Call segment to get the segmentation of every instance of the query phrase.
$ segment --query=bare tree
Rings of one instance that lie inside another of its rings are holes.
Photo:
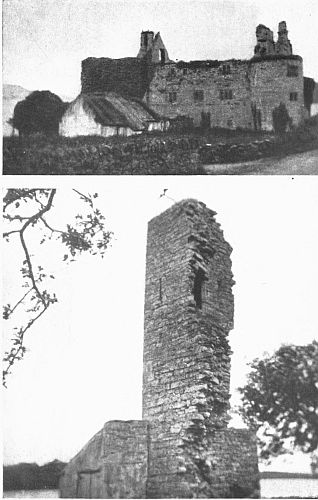
[[[94,204],[97,194],[84,194],[74,189],[73,191],[79,199],[88,213],[78,213],[72,223],[66,223],[65,228],[59,229],[53,227],[47,219],[47,214],[53,209],[56,196],[56,189],[8,189],[4,197],[3,212],[4,224],[8,227],[3,236],[6,242],[14,241],[22,250],[24,256],[20,273],[22,280],[21,287],[23,291],[20,297],[11,304],[7,303],[3,308],[3,317],[6,321],[15,314],[19,323],[20,319],[18,311],[23,310],[27,318],[19,326],[15,326],[11,334],[9,349],[4,354],[3,384],[6,388],[7,378],[11,371],[13,364],[24,357],[26,350],[24,341],[25,335],[39,318],[44,314],[51,305],[58,301],[55,293],[47,290],[47,282],[56,277],[52,274],[48,274],[42,265],[35,265],[36,258],[31,253],[27,241],[26,235],[32,232],[37,239],[39,244],[47,244],[52,240],[59,241],[65,249],[63,260],[68,262],[72,261],[84,252],[103,257],[112,237],[112,232],[105,229],[105,218]]]

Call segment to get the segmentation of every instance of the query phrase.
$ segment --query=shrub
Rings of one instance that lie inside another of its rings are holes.
[[[23,100],[16,104],[12,121],[13,127],[19,131],[19,135],[27,135],[35,133],[46,134],[58,134],[59,122],[67,106],[58,96],[48,91],[34,91]]]
[[[286,107],[284,103],[280,103],[280,105],[275,108],[272,112],[273,121],[273,125],[275,132],[276,133],[280,135],[284,134],[286,131],[288,126],[291,126],[292,122],[292,121],[289,115]]]

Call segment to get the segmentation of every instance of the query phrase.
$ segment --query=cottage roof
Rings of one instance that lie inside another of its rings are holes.
[[[84,109],[92,112],[96,121],[104,126],[108,126],[129,127],[133,130],[144,130],[149,122],[157,122],[162,120],[162,117],[146,106],[146,104],[134,98],[124,97],[113,92],[105,92],[101,93],[82,94],[78,97],[82,102]]]
[[[315,81],[315,86],[313,94],[313,103],[318,103],[318,83],[316,82]]]

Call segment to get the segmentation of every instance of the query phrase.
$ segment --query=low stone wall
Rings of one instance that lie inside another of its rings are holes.
[[[204,164],[227,163],[233,163],[256,160],[264,157],[268,157],[300,153],[309,150],[318,148],[318,118],[312,117],[304,122],[301,126],[282,136],[274,136],[263,139],[241,143],[239,142],[230,144],[221,142],[218,144],[206,144],[199,149],[200,161]]]
[[[148,423],[144,421],[111,421],[106,423],[102,430],[97,433],[89,442],[69,463],[66,467],[60,482],[60,498],[146,498],[146,493],[148,458]]]
[[[195,460],[196,466],[190,478],[178,463],[173,464],[169,455],[169,443],[165,439],[157,440],[157,432],[158,422],[138,421],[109,421],[66,466],[60,480],[60,498],[163,498],[186,498],[193,495],[191,480],[199,480],[199,490],[196,484],[194,497],[227,498],[259,498],[259,479],[255,436],[248,429],[228,429],[215,431],[209,438],[209,451]],[[183,460],[187,461],[187,451],[183,450]],[[159,481],[154,489],[155,475]],[[153,447],[153,437],[156,441],[156,451]],[[158,454],[158,446],[163,451]],[[159,479],[163,477],[165,479],[163,483]]]
[[[200,158],[203,164],[227,163],[253,160],[261,158],[265,156],[271,156],[279,153],[281,149],[281,144],[274,138],[270,138],[272,139],[258,140],[248,143],[240,144],[232,144],[220,143],[216,145],[211,145],[207,144],[200,148],[199,152]]]
[[[197,151],[204,141],[201,137],[164,138],[147,136],[138,138],[127,138],[123,140],[106,140],[98,137],[69,139],[65,138],[50,141],[13,138],[5,141],[3,152],[4,173],[12,175],[44,175],[48,174],[55,175],[148,175],[203,174]]]

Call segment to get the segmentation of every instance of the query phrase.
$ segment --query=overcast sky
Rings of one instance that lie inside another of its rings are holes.
[[[160,31],[170,56],[174,60],[248,58],[252,57],[255,44],[255,28],[260,23],[267,25],[277,37],[278,22],[286,20],[294,53],[304,57],[304,75],[318,79],[318,60],[317,56],[318,34],[317,28],[318,0],[240,0],[186,1],[157,0],[116,2],[103,0],[3,0],[4,27],[3,40],[3,82],[20,85],[29,90],[50,90],[61,96],[74,97],[80,92],[80,82],[81,60],[91,56],[117,58],[137,55],[142,30]]]
[[[231,379],[233,390],[244,383],[248,362],[265,351],[272,352],[283,343],[305,344],[317,338],[318,238],[318,177],[214,177],[203,183],[201,177],[150,177],[108,177],[103,186],[96,190],[101,180],[64,178],[65,185],[89,192],[100,192],[97,205],[107,217],[107,227],[115,232],[115,240],[103,260],[96,257],[83,257],[67,267],[60,261],[54,245],[43,247],[43,260],[56,277],[52,285],[60,300],[39,321],[27,338],[28,351],[24,360],[16,365],[4,395],[4,461],[9,464],[22,461],[43,463],[54,459],[69,460],[109,419],[141,419],[144,280],[147,220],[171,206],[172,201],[158,197],[164,188],[168,188],[167,194],[176,200],[191,197],[198,199],[217,212],[216,218],[224,231],[224,236],[233,248],[232,259],[234,276],[235,326],[229,337],[233,351]],[[54,227],[62,227],[80,208],[70,190],[65,188],[58,193],[49,219]],[[5,246],[4,279],[5,303],[12,302],[19,292],[15,281],[19,255],[16,245]],[[54,178],[42,181],[42,186],[54,185]],[[306,464],[302,459],[300,469]]]

